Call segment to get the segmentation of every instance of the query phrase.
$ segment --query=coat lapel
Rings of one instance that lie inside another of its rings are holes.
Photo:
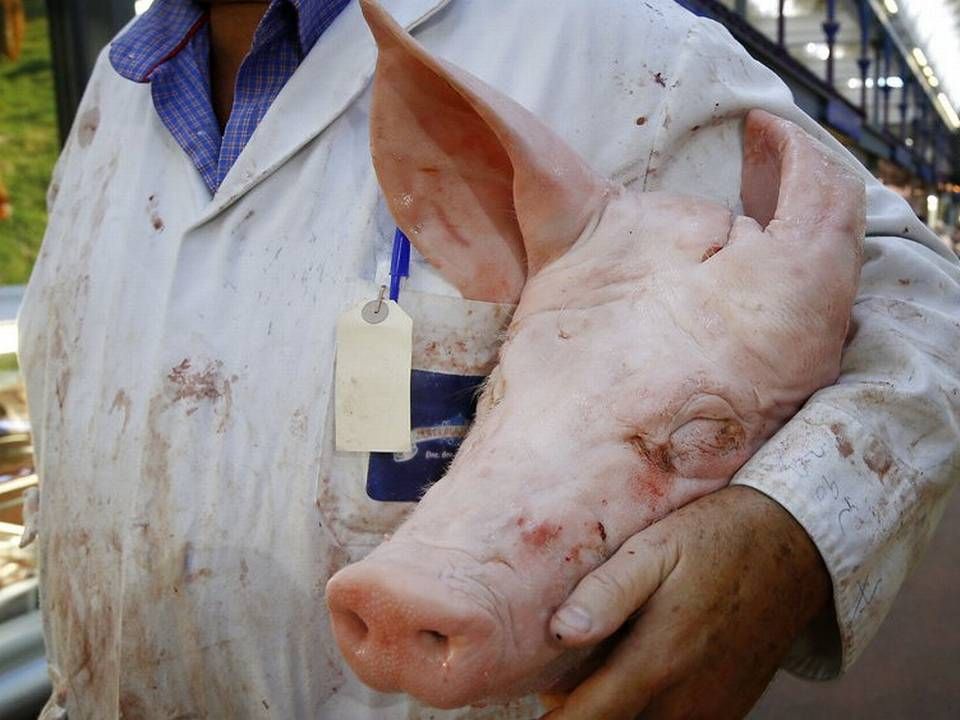
[[[209,204],[194,224],[200,226],[231,205],[267,177],[335,120],[367,87],[372,77],[376,60],[376,46],[362,16],[358,2],[352,2],[326,31],[276,99]],[[450,0],[380,0],[384,6],[401,25],[411,30],[445,6]]]

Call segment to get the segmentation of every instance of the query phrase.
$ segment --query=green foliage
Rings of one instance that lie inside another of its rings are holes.
[[[29,0],[25,4],[28,18],[27,31],[22,54],[16,62],[0,58],[0,182],[6,187],[12,208],[12,218],[0,221],[0,285],[25,283],[37,255],[47,220],[45,198],[53,165],[59,150],[58,145],[54,91],[47,26],[42,0]]]
[[[8,353],[6,354],[0,354],[0,377],[9,373],[16,373],[19,369],[16,353]],[[4,383],[0,380],[0,387],[4,387]]]

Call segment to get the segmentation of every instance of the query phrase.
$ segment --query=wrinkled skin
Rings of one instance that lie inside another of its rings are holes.
[[[830,580],[816,547],[796,520],[777,503],[753,488],[734,485],[696,500],[626,540],[613,557],[581,581],[565,605],[580,608],[592,621],[588,630],[576,632],[554,618],[551,627],[569,647],[594,646],[611,636],[591,659],[596,667],[584,668],[590,675],[568,693],[543,697],[552,710],[548,720],[674,720],[743,718],[776,673],[794,640],[811,622],[835,624],[830,599]]]
[[[708,201],[663,193],[639,194],[602,180],[530,114],[461,71],[432,59],[370,1],[363,6],[380,47],[371,132],[375,166],[394,215],[418,247],[468,298],[519,301],[496,367],[480,400],[476,421],[446,476],[427,493],[410,519],[368,558],[339,572],[328,584],[328,600],[340,648],[362,680],[382,691],[404,691],[442,708],[548,688],[583,662],[585,652],[563,647],[550,628],[550,618],[582,578],[637,532],[696,498],[720,488],[813,391],[835,380],[857,283],[864,221],[862,181],[794,125],[765,113],[752,111],[745,122],[742,217]]]

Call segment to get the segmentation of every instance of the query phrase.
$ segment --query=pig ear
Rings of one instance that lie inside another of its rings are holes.
[[[362,0],[362,9],[379,47],[371,113],[371,150],[378,177],[392,215],[420,252],[467,298],[515,303],[528,275],[562,253],[577,239],[598,207],[608,185],[579,156],[528,111],[469,74],[430,55],[374,1]]]
[[[761,110],[751,110],[746,117],[741,192],[744,214],[754,219],[763,228],[776,221],[769,229],[782,237],[810,244],[839,232],[863,236],[865,218],[863,181],[845,164],[798,126],[786,120]]]

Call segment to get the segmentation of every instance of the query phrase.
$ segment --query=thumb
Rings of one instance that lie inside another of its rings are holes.
[[[552,617],[549,630],[561,644],[571,648],[597,644],[617,631],[630,616],[650,598],[675,568],[679,559],[678,545],[667,538],[649,538],[642,532],[627,540],[611,558],[580,581],[574,591]]]

